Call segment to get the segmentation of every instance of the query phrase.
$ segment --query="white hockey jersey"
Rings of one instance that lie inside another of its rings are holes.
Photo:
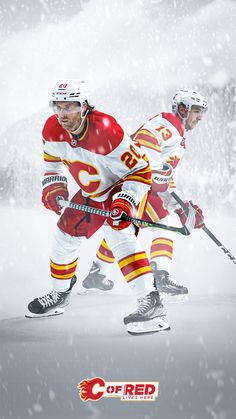
[[[139,144],[147,156],[152,170],[158,169],[161,163],[167,162],[172,166],[175,172],[177,166],[185,151],[184,127],[180,119],[177,115],[170,113],[160,113],[150,119],[132,135],[133,140]],[[174,187],[174,180],[170,182],[170,187]]]
[[[139,203],[144,195],[151,187],[151,170],[147,159],[144,154],[133,142],[118,124],[114,118],[106,114],[94,110],[88,116],[83,132],[78,136],[73,135],[61,127],[55,115],[51,116],[46,122],[43,131],[45,170],[45,175],[59,173],[65,164],[81,190],[83,195],[99,202],[106,200],[111,190],[117,185],[122,184],[122,189],[131,193],[137,203]]]
[[[163,202],[165,208],[169,210],[174,210],[178,205],[174,198],[168,192],[176,188],[175,182],[176,168],[185,151],[185,137],[184,139],[185,132],[184,127],[180,119],[177,115],[170,113],[160,113],[150,119],[131,136],[134,141],[143,149],[148,158],[152,171],[159,168],[161,164],[167,162],[173,167],[174,173],[172,180],[170,182],[168,190],[162,193],[158,192],[159,196]],[[160,212],[161,204],[154,200],[155,205],[158,209],[158,218],[163,218],[164,215]],[[141,214],[143,205],[142,204],[140,212]],[[154,216],[152,221],[156,220]],[[153,192],[155,189],[154,185]]]

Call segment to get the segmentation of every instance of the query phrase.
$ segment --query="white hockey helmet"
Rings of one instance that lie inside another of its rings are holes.
[[[194,105],[202,107],[203,111],[207,111],[207,102],[206,98],[196,91],[190,88],[183,88],[178,91],[177,92],[174,96],[171,103],[172,107],[172,112],[176,114],[178,113],[178,107],[180,104],[184,104],[189,111],[190,111],[193,105]]]
[[[85,82],[78,79],[65,79],[63,80],[59,80],[56,84],[53,90],[49,104],[50,108],[51,107],[53,106],[53,102],[61,101],[72,102],[78,102],[82,105],[87,102],[88,104],[90,101],[90,95]]]

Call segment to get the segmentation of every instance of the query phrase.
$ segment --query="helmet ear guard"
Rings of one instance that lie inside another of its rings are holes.
[[[189,109],[184,103],[180,103],[179,105],[178,103],[177,110],[177,114],[184,120],[188,118],[190,110]]]

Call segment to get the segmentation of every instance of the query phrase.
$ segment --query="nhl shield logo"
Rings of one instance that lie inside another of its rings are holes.
[[[71,145],[75,147],[76,146],[77,146],[78,141],[77,140],[73,138],[71,141]]]

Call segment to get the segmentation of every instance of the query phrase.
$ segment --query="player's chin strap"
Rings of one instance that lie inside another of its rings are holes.
[[[125,221],[129,221],[132,223],[140,226],[153,227],[166,230],[172,231],[187,236],[190,234],[191,230],[188,229],[188,225],[186,223],[184,226],[180,227],[168,226],[166,225],[153,222],[146,221],[142,219],[127,216],[125,220]],[[69,201],[65,201],[62,197],[58,197],[57,200],[58,204],[61,208],[66,207],[64,208],[69,208],[81,211],[88,213],[99,215],[107,218],[108,217],[110,216],[110,212],[106,210],[102,210],[95,207],[80,204],[76,204],[74,203]],[[194,220],[193,224],[194,226],[195,218],[195,214],[194,216]],[[191,223],[192,225],[192,220]],[[189,228],[191,227],[190,225]]]
[[[221,248],[221,249],[230,259],[235,265],[236,263],[236,259],[229,251],[213,234],[205,225],[202,229],[216,244],[217,246]],[[188,211],[188,208],[182,200],[175,192],[171,192],[172,197],[176,200],[185,212]]]
[[[81,122],[78,128],[73,132],[71,133],[74,134],[79,134],[81,128],[84,123],[85,120],[89,112],[89,109],[87,108],[84,113],[83,115],[83,107],[81,108],[81,112],[80,116],[81,118]]]

